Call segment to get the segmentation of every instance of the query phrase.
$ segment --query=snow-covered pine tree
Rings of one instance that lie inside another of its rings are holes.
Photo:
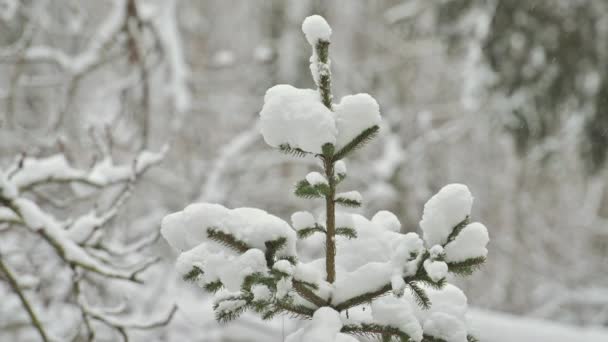
[[[386,341],[433,341],[460,342],[475,341],[466,318],[467,300],[463,292],[446,281],[447,274],[469,275],[484,262],[487,254],[488,233],[484,225],[470,220],[472,197],[467,187],[460,184],[448,184],[426,203],[420,225],[424,239],[414,233],[402,234],[400,221],[389,211],[380,211],[370,220],[360,215],[336,211],[336,206],[359,207],[363,197],[356,191],[338,192],[337,188],[348,174],[343,159],[368,142],[378,133],[381,119],[377,102],[368,94],[348,95],[335,105],[332,100],[329,49],[331,28],[322,17],[316,15],[304,19],[302,29],[313,50],[310,66],[317,90],[296,88],[289,85],[276,85],[266,92],[261,117],[261,133],[268,144],[292,155],[317,157],[322,163],[323,172],[312,172],[296,185],[295,194],[300,197],[325,200],[325,212],[318,220],[309,212],[302,211],[292,214],[292,225],[260,209],[246,208],[228,209],[218,204],[198,203],[165,217],[162,223],[162,234],[171,245],[181,251],[177,264],[178,271],[187,280],[193,281],[215,295],[214,311],[219,322],[235,319],[246,310],[253,310],[266,320],[283,313],[311,320],[287,338],[288,342],[357,341],[354,336],[374,336]],[[316,256],[311,246],[316,244],[321,254]]]

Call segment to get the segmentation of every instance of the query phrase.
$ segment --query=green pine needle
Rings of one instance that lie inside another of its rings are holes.
[[[454,227],[447,240],[447,244],[455,240],[458,235],[470,222],[470,217],[466,216],[464,220],[459,223]]]
[[[468,276],[474,273],[478,269],[479,269],[486,259],[485,257],[476,257],[478,258],[473,258],[460,262],[454,262],[448,263],[448,271],[459,276]]]
[[[372,140],[378,133],[380,128],[376,125],[369,128],[365,130],[356,137],[336,153],[334,155],[333,160],[334,162],[338,160],[342,159],[351,152],[360,148],[364,146],[368,142]]]
[[[428,296],[424,290],[417,284],[413,281],[411,281],[407,283],[414,296],[414,298],[419,306],[424,309],[429,309],[431,305],[431,302]]]
[[[335,199],[335,203],[339,204],[345,207],[356,208],[357,208],[361,206],[361,202],[350,199],[338,197],[338,198]]]
[[[467,337],[467,341],[470,342],[480,342],[479,339],[478,340],[475,336],[471,335],[468,335]]]
[[[279,146],[279,150],[283,153],[291,155],[297,157],[303,157],[307,156],[312,154],[299,148],[294,148],[292,147],[288,144],[282,144]]]
[[[345,237],[349,239],[352,239],[357,238],[357,233],[353,228],[347,227],[339,227],[337,228],[336,229],[336,235],[340,235]]]
[[[315,227],[308,227],[301,229],[297,231],[298,238],[303,239],[305,239],[311,236],[315,233],[319,233],[326,234],[326,232],[321,226],[317,225],[313,226]]]
[[[231,234],[226,233],[221,231],[215,227],[209,227],[207,230],[207,235],[209,239],[232,249],[240,253],[244,253],[251,248],[246,243],[242,241],[237,239],[236,237]]]
[[[268,241],[265,242],[266,251],[265,252],[265,257],[267,264],[268,267],[272,267],[272,265],[274,265],[276,255],[279,250],[285,247],[287,243],[287,239],[285,237],[281,237],[279,238],[274,240]]]
[[[322,198],[324,195],[318,191],[317,187],[314,187],[305,180],[302,180],[296,184],[296,188],[295,189],[294,194],[299,197],[309,199]]]
[[[197,278],[204,273],[199,267],[195,266],[193,266],[191,270],[182,277],[185,281],[193,282],[196,281]]]
[[[223,286],[223,284],[218,280],[219,281],[215,281],[205,284],[203,287],[204,289],[209,292],[214,293],[218,292]]]

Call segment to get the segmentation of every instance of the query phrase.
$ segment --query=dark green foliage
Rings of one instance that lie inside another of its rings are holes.
[[[218,228],[214,227],[209,227],[207,230],[207,235],[209,239],[232,249],[240,253],[244,253],[251,248],[246,243],[235,238],[233,235],[222,232]]]
[[[479,339],[478,340],[475,336],[471,335],[468,335],[467,337],[467,341],[470,342],[480,342]]]
[[[297,262],[297,258],[294,256],[282,256],[277,259],[279,260],[286,260],[290,263],[295,266]]]
[[[282,277],[274,274],[273,273],[274,277],[270,276],[260,273],[254,273],[247,276],[244,280],[242,286],[242,290],[246,291],[250,291],[252,286],[258,284],[264,285],[264,286],[268,287],[271,291],[276,290],[276,281]]]
[[[307,180],[302,180],[296,184],[296,188],[294,192],[295,195],[302,198],[312,199],[315,198],[324,198],[329,191],[329,187],[325,184],[321,184],[313,186]]]
[[[272,267],[272,265],[274,265],[276,253],[281,249],[285,247],[287,240],[284,236],[279,238],[271,241],[266,241],[265,244],[266,249],[265,253],[265,257],[266,261],[268,267]]]
[[[417,282],[412,281],[407,282],[407,283],[414,296],[414,298],[419,306],[425,309],[429,309],[431,305],[431,302],[425,291],[416,283]]]
[[[307,238],[311,236],[315,233],[320,233],[324,234],[327,232],[321,226],[317,225],[313,226],[315,227],[309,227],[301,229],[297,231],[298,238],[303,239]]]
[[[319,64],[319,82],[318,86],[322,101],[325,106],[331,110],[332,106],[333,97],[331,91],[331,75],[330,75],[328,62],[329,58],[329,42],[327,41],[319,40],[315,47],[315,50],[318,58]]]
[[[335,152],[335,147],[333,144],[327,143],[328,144],[324,144],[322,147],[323,156],[327,158],[331,158],[334,154]]]
[[[425,272],[424,275],[419,276],[416,280],[430,287],[435,289],[440,290],[447,284],[447,279],[443,278],[438,281],[433,281]]]
[[[428,335],[423,335],[423,337],[422,342],[446,342],[445,340]]]
[[[447,241],[446,245],[447,244],[452,241],[455,240],[458,235],[470,222],[470,218],[468,215],[466,218],[455,226],[452,231],[448,237]]]
[[[349,239],[357,238],[357,233],[353,228],[345,227],[340,227],[336,228],[336,235],[340,235],[345,237]]]
[[[220,280],[216,281],[215,281],[205,284],[203,288],[207,291],[213,293],[215,293],[220,290],[223,286],[223,285]]]
[[[236,295],[223,298],[214,303],[213,308],[215,312],[215,317],[218,322],[223,323],[233,320],[239,317],[248,307],[248,303],[250,299],[243,295]],[[227,303],[232,305],[229,310],[220,310],[221,305]]]
[[[406,342],[410,341],[410,336],[396,328],[373,323],[362,323],[360,324],[350,324],[342,326],[341,332],[361,337],[370,338],[381,336],[382,341],[401,341]]]
[[[338,311],[342,311],[361,304],[366,303],[371,303],[375,299],[386,294],[386,293],[392,289],[392,284],[387,284],[377,290],[366,293],[352,298],[336,305],[333,307]]]
[[[372,126],[361,133],[345,146],[341,149],[334,155],[333,160],[336,161],[342,159],[351,152],[356,150],[362,147],[369,142],[378,134],[379,130],[379,126]]]
[[[283,144],[279,146],[279,150],[283,153],[295,156],[296,157],[304,157],[312,154],[299,148],[293,148],[288,144]]]
[[[350,199],[344,198],[342,198],[339,197],[335,199],[335,203],[339,204],[345,207],[356,208],[360,207],[361,206],[361,202]]]
[[[198,277],[199,276],[203,274],[203,272],[199,267],[195,266],[193,266],[193,267],[189,272],[182,276],[183,280],[191,282],[195,281]]]
[[[455,274],[459,276],[468,276],[474,273],[478,269],[479,269],[486,259],[483,257],[478,257],[459,262],[455,262],[447,263],[449,272]]]

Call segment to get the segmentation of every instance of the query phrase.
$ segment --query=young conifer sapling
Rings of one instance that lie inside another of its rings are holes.
[[[315,15],[304,19],[302,29],[312,48],[310,68],[317,89],[301,89],[288,85],[277,85],[267,90],[260,115],[261,131],[266,144],[299,157],[309,156],[320,159],[323,169],[311,172],[295,185],[295,196],[324,201],[325,212],[319,218],[306,211],[294,212],[289,223],[260,209],[248,208],[230,209],[218,204],[196,203],[165,217],[162,222],[162,234],[170,244],[181,252],[177,261],[178,272],[187,280],[195,282],[214,295],[214,310],[218,321],[225,322],[236,318],[248,309],[270,320],[278,314],[288,314],[308,320],[302,327],[287,337],[286,342],[340,342],[357,341],[356,336],[378,337],[384,341],[475,342],[466,316],[467,300],[463,292],[446,280],[449,273],[461,276],[471,275],[485,260],[489,238],[486,226],[470,219],[473,198],[465,184],[451,184],[444,187],[425,204],[420,226],[423,236],[413,233],[402,234],[400,221],[389,211],[379,211],[370,220],[361,215],[338,211],[339,207],[360,207],[364,198],[357,192],[338,190],[347,173],[345,158],[373,139],[378,132],[381,119],[378,102],[368,94],[345,95],[337,104],[333,102],[329,53],[331,29],[323,17]],[[323,244],[320,256],[303,251],[298,241]]]

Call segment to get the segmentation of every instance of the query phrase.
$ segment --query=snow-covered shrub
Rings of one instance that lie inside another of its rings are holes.
[[[288,342],[357,341],[353,336],[376,336],[384,340],[465,342],[473,340],[466,317],[467,300],[463,292],[446,281],[448,274],[469,275],[484,262],[487,254],[488,233],[484,225],[470,220],[473,198],[465,185],[448,184],[426,203],[420,226],[423,238],[414,233],[402,234],[399,219],[389,211],[379,211],[371,220],[359,215],[335,210],[336,206],[359,207],[363,199],[357,191],[338,192],[337,188],[348,175],[343,159],[372,139],[378,132],[381,118],[377,102],[368,93],[345,96],[337,105],[332,102],[329,51],[331,28],[321,16],[312,16],[305,20],[302,27],[308,41],[312,46],[311,69],[317,90],[295,88],[289,85],[277,85],[267,91],[261,113],[261,133],[268,144],[287,153],[318,158],[322,162],[323,172],[311,172],[296,185],[295,194],[300,197],[325,200],[325,212],[319,219],[309,212],[302,211],[292,214],[291,225],[279,218],[259,209],[247,208],[228,209],[218,204],[198,203],[165,217],[162,222],[162,234],[173,247],[181,251],[177,264],[179,274],[215,295],[216,318],[221,322],[233,320],[246,310],[253,310],[266,319],[285,313],[309,319],[307,325],[287,337]],[[316,243],[324,245],[319,256],[303,245]]]
[[[46,157],[37,157],[20,154],[10,166],[0,168],[0,287],[3,306],[0,314],[6,334],[13,332],[18,340],[64,341],[69,340],[115,340],[119,334],[127,341],[129,329],[149,329],[167,324],[177,309],[172,308],[160,318],[155,317],[143,319],[133,314],[136,310],[118,298],[126,294],[116,288],[126,289],[125,284],[142,285],[142,272],[158,262],[159,258],[142,255],[142,251],[158,240],[158,234],[142,237],[129,244],[120,243],[107,231],[133,192],[136,183],[145,171],[161,162],[166,152],[166,148],[159,152],[141,151],[128,162],[119,163],[111,155],[108,146],[104,146],[102,155],[89,169],[73,166],[63,152]],[[88,208],[79,214],[83,207]]]

